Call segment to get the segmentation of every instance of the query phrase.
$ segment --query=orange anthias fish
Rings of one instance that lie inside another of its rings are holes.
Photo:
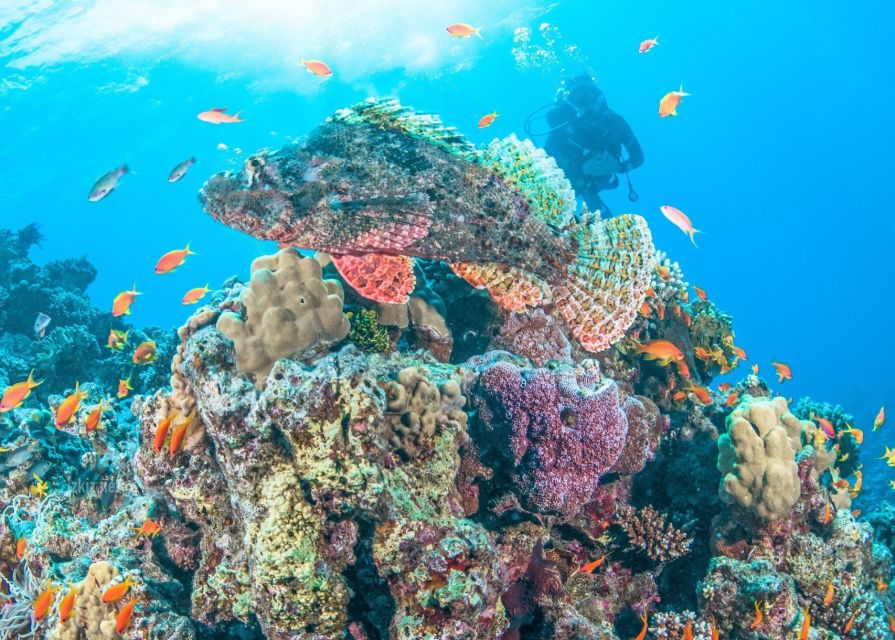
[[[498,117],[498,113],[495,111],[480,118],[478,122],[478,128],[480,129],[489,127],[494,121]]]
[[[683,232],[689,236],[694,246],[698,248],[695,242],[694,235],[701,231],[693,227],[692,223],[688,216],[678,209],[669,205],[663,205],[659,207],[663,215]]]
[[[645,640],[648,629],[648,616],[646,612],[643,612],[640,616],[643,626],[640,632],[631,640]]]
[[[16,547],[16,559],[20,560],[24,557],[27,550],[27,539],[23,536],[17,540]]]
[[[127,342],[129,331],[124,331],[111,329],[107,340],[107,347],[113,350],[123,350],[123,349]]]
[[[56,409],[54,421],[56,427],[61,428],[68,424],[73,420],[78,409],[82,401],[87,397],[88,392],[79,390],[79,383],[76,382],[75,391],[64,399],[60,405]]]
[[[719,392],[724,393],[725,393],[732,388],[732,384],[730,383],[725,382],[720,384],[719,384],[718,388]]]
[[[202,112],[197,115],[197,118],[201,121],[217,125],[227,123],[234,123],[243,122],[244,120],[240,119],[239,116],[241,112],[231,115],[225,113],[227,107],[222,108],[214,108],[208,111]]]
[[[97,405],[90,409],[84,423],[87,433],[89,433],[96,429],[100,424],[102,413],[110,408],[102,401]]]
[[[464,23],[456,23],[458,24],[453,24],[446,28],[447,33],[456,38],[466,38],[475,35],[481,39],[480,28],[476,28]]]
[[[190,416],[177,426],[172,433],[169,445],[169,456],[173,457],[178,452],[181,447],[187,431],[187,429],[191,422],[191,416]]]
[[[64,623],[71,617],[75,603],[76,597],[80,590],[81,589],[70,584],[69,587],[69,591],[60,603],[59,608],[59,619],[61,623]]]
[[[806,640],[808,639],[811,626],[811,617],[807,607],[802,609],[803,617],[804,615],[803,623],[799,637],[799,640]]]
[[[155,267],[155,273],[160,275],[170,273],[184,264],[187,256],[196,254],[191,251],[189,242],[184,249],[170,251],[164,254],[158,261]]]
[[[110,604],[116,602],[126,595],[130,588],[138,583],[128,576],[124,581],[113,585],[107,588],[104,592],[101,599],[104,604]]]
[[[763,611],[764,606],[764,602],[760,602],[756,601],[754,604],[755,614],[755,618],[748,628],[751,630],[755,630],[762,624],[764,612]]]
[[[638,353],[644,354],[645,360],[657,360],[661,365],[666,366],[671,363],[683,359],[683,355],[679,348],[670,341],[658,339],[638,345]]]
[[[306,60],[302,58],[300,62],[308,71],[316,76],[327,78],[333,75],[331,68],[326,64],[319,60]]]
[[[130,391],[134,389],[131,385],[131,376],[128,376],[128,378],[119,380],[117,395],[118,399],[122,399],[128,396]]]
[[[830,503],[827,503],[825,506],[822,518],[821,519],[822,524],[826,525],[829,524],[832,518],[832,508]],[[828,589],[828,595],[832,598],[832,582],[831,582]]]
[[[873,427],[873,431],[877,431],[879,429],[884,425],[885,421],[885,406],[883,405],[880,409],[874,420]]]
[[[113,299],[112,314],[115,318],[124,315],[130,315],[130,308],[138,295],[142,295],[142,293],[137,291],[134,283],[133,289],[129,291],[124,291],[120,293]]]
[[[33,389],[40,385],[44,381],[35,381],[33,377],[34,370],[32,369],[29,374],[28,378],[24,381],[13,384],[6,388],[0,402],[0,413],[4,413],[19,407],[30,394]]]
[[[823,601],[824,606],[829,606],[832,604],[834,596],[834,586],[832,580],[828,585]]]
[[[889,589],[889,584],[884,581],[880,579],[876,579],[876,588],[879,593],[883,593]]]
[[[123,634],[130,624],[136,602],[132,598],[119,612],[116,618],[116,631],[119,636]]]
[[[843,633],[849,633],[854,626],[854,622],[859,611],[860,610],[855,610],[846,623],[843,629]]]
[[[147,365],[157,360],[157,345],[155,341],[146,341],[137,346],[132,358],[133,363],[139,365]]]
[[[135,535],[153,538],[159,534],[162,528],[162,525],[156,522],[149,520],[145,520],[141,527],[134,527]]]
[[[657,265],[655,269],[659,277],[663,280],[669,280],[671,277],[671,272],[670,268],[664,265]]]
[[[694,291],[696,294],[701,300],[705,301],[707,300],[707,296],[706,291],[698,287],[694,286],[693,287]],[[664,210],[663,213],[665,213]],[[666,217],[668,217],[667,214]],[[669,219],[671,219],[670,216]],[[677,224],[677,222],[674,223]]]
[[[738,402],[739,398],[739,392],[734,392],[729,395],[725,403],[725,407],[730,408],[734,406]]]
[[[579,571],[583,573],[590,573],[600,566],[604,563],[609,554],[608,552],[599,558],[580,567]]]
[[[772,366],[774,366],[776,370],[778,377],[778,382],[781,383],[785,380],[792,380],[793,376],[790,367],[784,363],[776,361],[772,361]]]
[[[748,359],[746,353],[742,348],[734,346],[730,347],[734,353],[738,357],[743,360],[747,360]]]
[[[187,291],[181,301],[183,305],[197,304],[210,290],[207,283],[204,287],[194,288]]]
[[[178,414],[173,412],[162,420],[159,424],[154,437],[154,442],[153,447],[156,454],[160,453],[164,446],[164,443],[167,437],[168,432],[172,423]]]
[[[720,635],[716,625],[713,616],[709,623],[710,630],[711,640],[720,640]]]
[[[659,104],[659,116],[663,118],[669,116],[678,116],[676,109],[680,105],[682,98],[690,96],[691,94],[684,92],[681,84],[679,90],[669,92],[662,97]]]
[[[658,36],[651,39],[647,39],[641,42],[639,46],[639,53],[642,54],[647,52],[654,47],[659,45]]]
[[[688,620],[685,626],[684,631],[684,640],[693,640],[692,625],[692,621]]]
[[[59,591],[61,587],[51,584],[34,600],[33,611],[34,620],[40,620],[46,616],[55,598],[55,593]]]
[[[847,428],[840,431],[839,434],[840,436],[845,435],[851,435],[855,440],[859,444],[863,444],[864,436],[863,431],[855,428],[847,424]]]
[[[890,632],[894,635],[895,635],[895,616],[891,615],[887,615],[888,621],[888,623]]]
[[[685,387],[688,392],[689,391],[695,395],[703,404],[711,404],[711,399],[709,391],[704,387],[696,385],[692,385]]]

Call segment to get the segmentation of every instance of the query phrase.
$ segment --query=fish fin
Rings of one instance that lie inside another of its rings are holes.
[[[190,247],[190,243],[188,242],[185,248],[187,253],[187,255],[197,255],[196,253],[192,251]]]
[[[413,259],[409,257],[370,253],[355,255],[331,255],[333,263],[339,273],[362,297],[382,303],[405,303],[415,286],[415,276],[413,272]]]
[[[480,32],[481,28],[476,28],[472,33],[480,39],[482,39],[481,33]]]
[[[700,232],[700,230],[693,228],[688,233],[689,236],[694,247],[698,248],[698,246],[695,241],[694,236],[695,234]]]
[[[227,107],[222,107],[224,108],[212,108],[210,111],[222,113],[226,111],[227,109]]]
[[[542,149],[536,148],[530,140],[521,141],[513,134],[501,140],[495,139],[482,152],[480,162],[498,174],[505,180],[515,186],[529,205],[532,214],[538,219],[556,229],[565,229],[574,218],[576,206],[576,197],[571,185],[563,172],[557,165],[554,159],[547,155]]]
[[[560,316],[576,338],[587,351],[600,351],[623,337],[645,299],[654,267],[654,249],[649,229],[643,217],[632,214],[625,214],[602,221],[580,224],[572,231],[579,248],[578,257],[569,268],[568,279],[553,286],[554,299]]]
[[[381,130],[404,134],[415,138],[424,140],[437,147],[472,160],[478,156],[473,144],[453,127],[445,126],[437,115],[416,112],[400,105],[399,101],[392,99],[375,99],[371,98],[352,106],[337,111],[326,121],[354,125],[367,125]]]
[[[466,262],[449,264],[454,273],[476,288],[485,288],[500,307],[517,312],[523,311],[527,308],[537,306],[545,298],[545,285],[539,278],[521,269],[493,262],[476,263]]]

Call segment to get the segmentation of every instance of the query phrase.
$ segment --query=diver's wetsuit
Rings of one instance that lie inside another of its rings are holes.
[[[566,174],[577,194],[582,197],[591,209],[601,209],[604,214],[609,214],[608,208],[599,196],[601,190],[617,188],[619,181],[615,171],[602,175],[585,175],[583,168],[588,159],[605,151],[619,162],[620,172],[630,171],[642,165],[644,158],[643,151],[630,126],[623,117],[607,108],[582,118],[577,117],[575,110],[566,104],[560,103],[546,115],[552,129],[545,143],[545,151],[556,159],[558,165]],[[622,146],[627,152],[629,159],[622,164]]]

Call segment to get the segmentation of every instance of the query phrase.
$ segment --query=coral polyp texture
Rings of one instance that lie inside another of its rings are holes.
[[[323,280],[320,264],[313,258],[302,258],[296,251],[285,249],[272,256],[263,256],[252,262],[250,283],[239,297],[238,303],[244,312],[224,311],[218,320],[218,328],[234,342],[238,369],[252,373],[260,386],[275,362],[280,358],[340,340],[348,334],[350,324],[342,311],[342,293],[340,284],[333,280]]]

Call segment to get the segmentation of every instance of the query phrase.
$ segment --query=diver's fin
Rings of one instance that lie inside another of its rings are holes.
[[[545,287],[541,280],[526,271],[498,263],[490,262],[480,263],[461,262],[449,264],[454,273],[476,288],[487,290],[497,304],[503,308],[514,311],[521,312],[542,302],[545,296]]]
[[[369,253],[354,255],[330,255],[333,263],[339,273],[362,297],[382,303],[405,303],[415,286],[415,277],[413,271],[413,259],[408,257]]]
[[[397,99],[376,99],[370,98],[347,108],[341,109],[327,119],[328,122],[337,122],[355,125],[368,125],[382,130],[400,133],[424,140],[436,146],[471,160],[477,155],[474,145],[453,127],[445,126],[436,114],[415,113],[412,109],[401,106]]]
[[[589,351],[600,351],[620,339],[636,317],[637,311],[644,302],[654,268],[654,250],[650,233],[646,221],[640,216],[626,214],[598,222],[580,225],[572,231],[579,245],[579,256],[570,268],[568,281],[551,286],[558,312],[574,337]]]
[[[492,141],[481,153],[481,163],[499,174],[502,178],[516,187],[530,206],[532,214],[538,219],[556,229],[564,229],[574,218],[576,203],[575,194],[568,180],[553,158],[547,155],[542,149],[536,148],[530,140],[521,141],[513,134],[506,138]]]

